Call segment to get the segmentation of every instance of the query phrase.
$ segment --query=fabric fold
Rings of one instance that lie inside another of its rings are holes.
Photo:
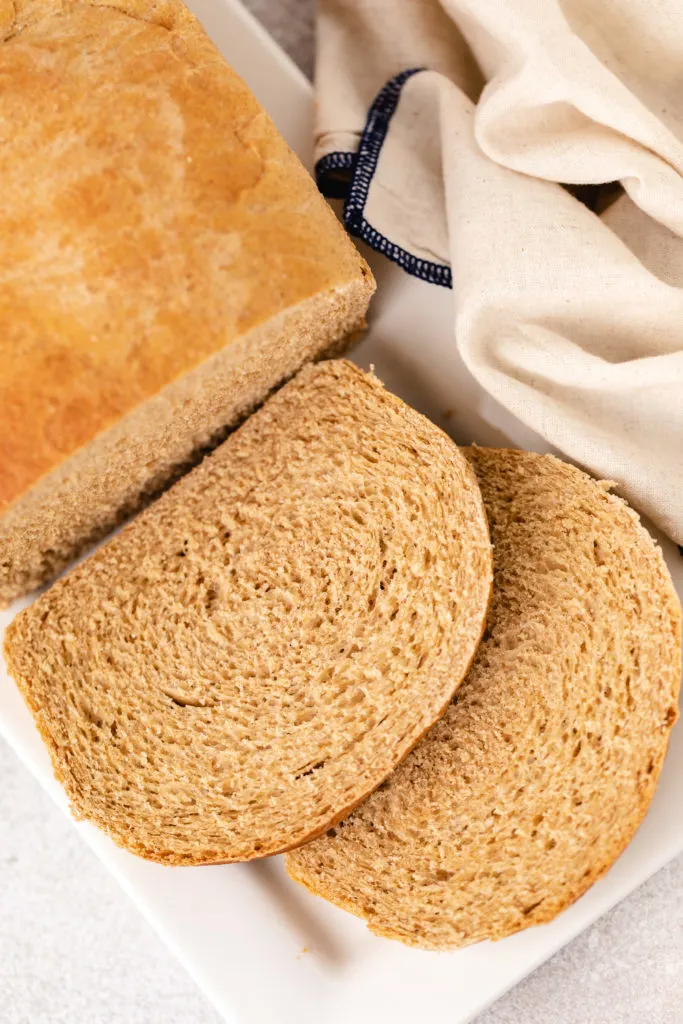
[[[661,59],[663,69],[683,68],[683,12],[668,1],[647,9],[660,26],[644,35],[646,0],[607,0],[596,13],[591,0],[550,0],[542,6],[530,0],[427,0],[397,5],[386,0],[322,0],[319,27],[317,155],[321,188],[344,199],[347,228],[416,276],[453,289],[454,344],[477,381],[507,409],[579,464],[617,483],[620,492],[679,543],[683,541],[683,92],[641,71]],[[599,216],[571,194],[565,185],[609,185],[617,178],[626,191]]]

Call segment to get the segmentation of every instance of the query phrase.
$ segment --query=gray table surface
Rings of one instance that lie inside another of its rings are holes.
[[[10,1024],[220,1024],[219,1018],[107,872],[8,748],[0,740],[0,1023]],[[481,1016],[477,1024],[683,1024],[683,860],[681,856]],[[313,0],[248,0],[252,10],[308,74],[313,58]]]

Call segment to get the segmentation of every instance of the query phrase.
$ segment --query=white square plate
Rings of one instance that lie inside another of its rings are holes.
[[[683,728],[677,727],[656,797],[646,820],[631,846],[603,880],[551,925],[536,928],[496,944],[487,943],[451,954],[422,953],[372,936],[358,920],[312,896],[285,877],[281,858],[244,865],[198,868],[166,868],[144,862],[118,849],[102,834],[86,824],[75,825],[225,1018],[235,1024],[368,1024],[391,1018],[393,1024],[443,1019],[452,1024],[464,1024],[581,931],[683,849],[683,816],[680,812],[680,788],[683,783]],[[451,292],[413,279],[383,259],[369,255],[380,284],[369,335],[354,355],[364,367],[373,362],[385,384],[461,440],[545,450],[543,443],[481,392],[458,359],[452,336]],[[309,84],[236,0],[188,0],[217,44],[274,118],[289,143],[308,161],[311,133],[312,96]],[[68,814],[64,796],[52,776],[49,761],[29,714],[4,668],[0,668],[0,732]],[[680,594],[683,590],[683,562],[672,543],[663,545]],[[0,628],[5,628],[18,606],[0,616]]]

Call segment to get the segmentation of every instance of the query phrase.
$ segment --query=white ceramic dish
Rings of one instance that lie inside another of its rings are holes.
[[[683,817],[680,812],[680,788],[683,783],[683,728],[676,729],[657,795],[647,819],[629,849],[604,879],[552,925],[536,928],[496,944],[484,944],[451,954],[424,953],[372,936],[360,921],[312,896],[285,878],[281,857],[251,865],[174,869],[146,863],[116,848],[105,836],[86,824],[75,825],[228,1022],[235,1024],[368,1024],[391,1019],[392,1024],[444,1019],[451,1024],[464,1024],[683,849]],[[380,285],[370,333],[355,356],[363,365],[374,364],[387,385],[451,432],[457,440],[543,449],[541,441],[480,392],[454,352],[450,293],[412,278],[384,260],[370,257]],[[308,83],[252,18],[233,0],[189,0],[191,5],[225,54],[273,116],[291,145],[308,158],[312,95]],[[0,669],[0,732],[68,814],[62,792],[52,777],[48,757],[19,695],[4,669]],[[683,593],[683,561],[672,544],[663,544],[679,590]],[[2,629],[19,606],[0,616]]]

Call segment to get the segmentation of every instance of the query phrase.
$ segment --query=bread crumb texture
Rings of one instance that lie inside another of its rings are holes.
[[[169,864],[198,864],[244,860],[293,847],[328,828],[376,787],[437,719],[468,670],[482,633],[492,585],[492,555],[483,503],[470,463],[444,434],[350,363],[339,361],[307,367],[202,463],[111,541],[14,619],[6,640],[7,661],[36,719],[75,812],[106,830],[118,843],[143,856]]]
[[[628,506],[580,471],[548,456],[473,448],[467,453],[481,486],[494,545],[494,591],[486,632],[471,670],[446,713],[385,784],[328,835],[287,856],[288,873],[313,891],[366,919],[373,932],[436,951],[499,938],[554,918],[607,870],[637,830],[652,798],[677,713],[681,669],[680,606],[660,552]]]

